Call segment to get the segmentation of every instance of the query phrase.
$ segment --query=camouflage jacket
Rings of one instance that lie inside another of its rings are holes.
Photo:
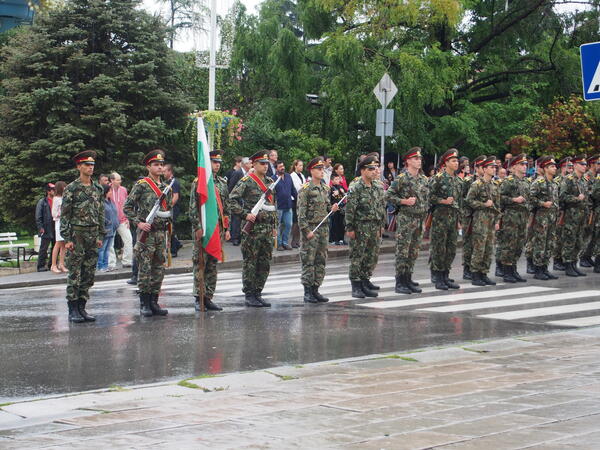
[[[105,233],[104,226],[104,201],[103,188],[97,183],[92,181],[91,185],[87,186],[82,183],[79,178],[68,185],[64,190],[62,204],[60,224],[60,232],[65,242],[72,242],[73,236],[73,226],[97,227],[100,239],[103,239]]]
[[[590,197],[593,205],[594,210],[597,212],[600,210],[600,174],[598,174],[593,180]],[[598,217],[595,219],[598,220]]]
[[[428,196],[429,192],[428,180],[425,176],[418,174],[414,177],[407,172],[401,172],[392,183],[390,187],[385,194],[385,200],[395,206],[397,213],[413,216],[421,216],[425,215],[429,208]],[[402,205],[400,201],[411,197],[415,197],[417,202],[412,206]]]
[[[571,174],[564,178],[560,185],[559,194],[559,198],[561,203],[565,209],[571,208],[582,209],[587,209],[588,205],[588,189],[586,181],[583,176],[580,180],[574,175]],[[577,197],[581,194],[585,195],[582,201]]]
[[[449,209],[453,209],[460,210],[463,203],[462,198],[463,187],[462,182],[457,176],[450,176],[445,170],[440,172],[433,177],[431,182],[429,200],[431,205],[436,208],[441,207]],[[449,205],[440,204],[439,202],[449,197],[453,197],[454,199],[453,203]]]
[[[467,195],[466,202],[474,211],[473,216],[473,220],[477,220],[483,218],[483,217],[492,219],[500,214],[499,206],[500,202],[500,198],[498,190],[498,185],[494,180],[487,182],[483,179],[477,179],[472,185]],[[490,207],[485,206],[485,204],[488,200],[492,200],[494,206]]]
[[[240,180],[229,194],[228,205],[228,209],[231,214],[241,215],[243,221],[262,196],[263,192],[256,182],[249,176],[244,176]],[[267,200],[264,205],[274,207],[273,211],[262,210],[258,213],[256,223],[271,223],[277,227],[276,197],[274,193],[271,193],[271,201]],[[274,181],[266,176],[263,182],[267,188]]]
[[[220,230],[223,234],[228,227],[229,217],[228,191],[227,182],[225,178],[218,176],[214,176],[214,182],[217,193],[221,202],[222,208],[222,212],[219,208],[219,215],[218,217]],[[193,182],[191,188],[188,214],[193,232],[203,229],[201,221],[201,216],[199,206],[199,200],[197,190],[197,177]]]
[[[129,221],[132,228],[136,228],[140,222],[145,222],[148,215],[152,209],[158,197],[147,182],[142,178],[132,188],[123,207],[123,211]],[[170,222],[171,218],[161,218],[156,216],[152,225],[158,230],[164,230]],[[172,194],[170,190],[166,197],[167,211],[171,209],[171,202]],[[162,192],[168,186],[163,182],[156,185]],[[161,205],[160,211],[166,211]]]
[[[502,210],[509,209],[524,210],[528,210],[529,206],[528,202],[529,198],[530,184],[525,177],[521,178],[511,175],[510,174],[500,185],[500,205]],[[515,203],[512,199],[520,196],[524,197],[526,201],[522,203]]]
[[[349,191],[346,209],[345,218],[346,230],[350,232],[355,231],[361,226],[361,223],[368,221],[377,222],[377,226],[384,227],[387,225],[384,197],[384,191],[381,182],[377,183],[373,182],[371,186],[367,186],[361,178],[353,184]]]
[[[558,185],[553,180],[549,181],[544,177],[540,177],[531,183],[530,194],[530,200],[533,211],[544,214],[554,213],[555,215],[558,211],[558,202],[559,198],[558,191]],[[553,204],[551,208],[546,208],[541,204],[551,200]]]
[[[307,182],[301,188],[298,195],[297,211],[298,221],[298,225],[301,231],[306,233],[310,231],[325,218],[331,209],[330,196],[330,187],[323,182],[318,185],[316,185],[311,182]],[[326,228],[324,223],[322,226]]]

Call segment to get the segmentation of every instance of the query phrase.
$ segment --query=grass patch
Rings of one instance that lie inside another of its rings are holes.
[[[393,355],[389,355],[376,358],[373,358],[378,360],[385,359],[398,359],[411,362],[417,362],[419,361],[413,358],[394,354]]]
[[[129,391],[132,389],[128,389],[121,386],[115,385],[111,385],[108,389],[109,392],[124,392]]]
[[[305,367],[302,365],[295,365],[294,368],[301,369]]]
[[[206,393],[213,392],[223,391],[229,388],[228,386],[226,387],[217,387],[211,390],[211,389],[201,386],[191,382],[189,382],[198,378],[187,378],[189,379],[182,380],[177,383],[178,386],[180,386],[192,389],[199,389]],[[204,378],[209,378],[213,376],[208,376],[210,377],[206,377]]]
[[[287,375],[282,375],[269,371],[265,370],[265,373],[267,373],[279,378],[279,379],[283,381],[287,381],[291,380],[298,379],[298,377]]]
[[[2,409],[4,407],[9,406],[15,403],[11,402],[7,402],[5,403],[0,403],[0,409]]]
[[[466,347],[462,347],[463,350],[471,352],[479,353],[484,354],[484,353],[488,353],[490,352],[489,350],[475,349],[470,348]]]

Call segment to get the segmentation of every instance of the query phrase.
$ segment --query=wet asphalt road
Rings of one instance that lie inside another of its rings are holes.
[[[289,364],[298,364],[377,353],[406,351],[431,346],[532,333],[600,323],[599,311],[600,275],[573,279],[564,277],[554,282],[530,282],[516,285],[500,284],[496,287],[476,288],[463,281],[461,291],[437,292],[430,285],[425,257],[419,260],[414,278],[423,282],[424,293],[410,296],[393,294],[393,255],[382,255],[373,280],[383,288],[378,299],[351,300],[346,261],[331,260],[322,292],[333,300],[327,305],[307,305],[303,303],[298,264],[275,266],[265,291],[274,306],[269,309],[245,309],[238,271],[226,271],[220,277],[216,299],[225,308],[225,312],[201,314],[194,312],[190,274],[168,276],[165,280],[161,303],[170,310],[167,318],[140,318],[138,311],[138,300],[133,287],[120,280],[96,283],[88,310],[99,318],[96,323],[70,324],[67,320],[64,285],[0,290],[0,403],[20,398],[179,379],[198,375],[250,370]],[[459,281],[458,265],[453,275]]]

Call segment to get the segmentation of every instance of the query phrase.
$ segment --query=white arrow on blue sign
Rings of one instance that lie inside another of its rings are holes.
[[[594,43],[588,43],[580,46],[580,51],[582,75],[583,87],[583,96],[586,101],[596,100],[600,100],[600,42],[596,42]]]

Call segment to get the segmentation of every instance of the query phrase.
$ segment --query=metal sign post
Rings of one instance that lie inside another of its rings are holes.
[[[381,171],[381,177],[384,178],[383,174],[385,165],[384,157],[385,145],[385,136],[391,136],[393,131],[393,127],[389,127],[389,135],[388,132],[388,112],[387,107],[396,94],[398,90],[392,79],[385,73],[379,82],[375,87],[373,91],[376,97],[381,104],[383,109],[382,114],[382,121],[377,120],[378,124],[382,122],[381,143],[381,153],[380,162],[383,167]],[[393,126],[393,113],[391,121]]]

